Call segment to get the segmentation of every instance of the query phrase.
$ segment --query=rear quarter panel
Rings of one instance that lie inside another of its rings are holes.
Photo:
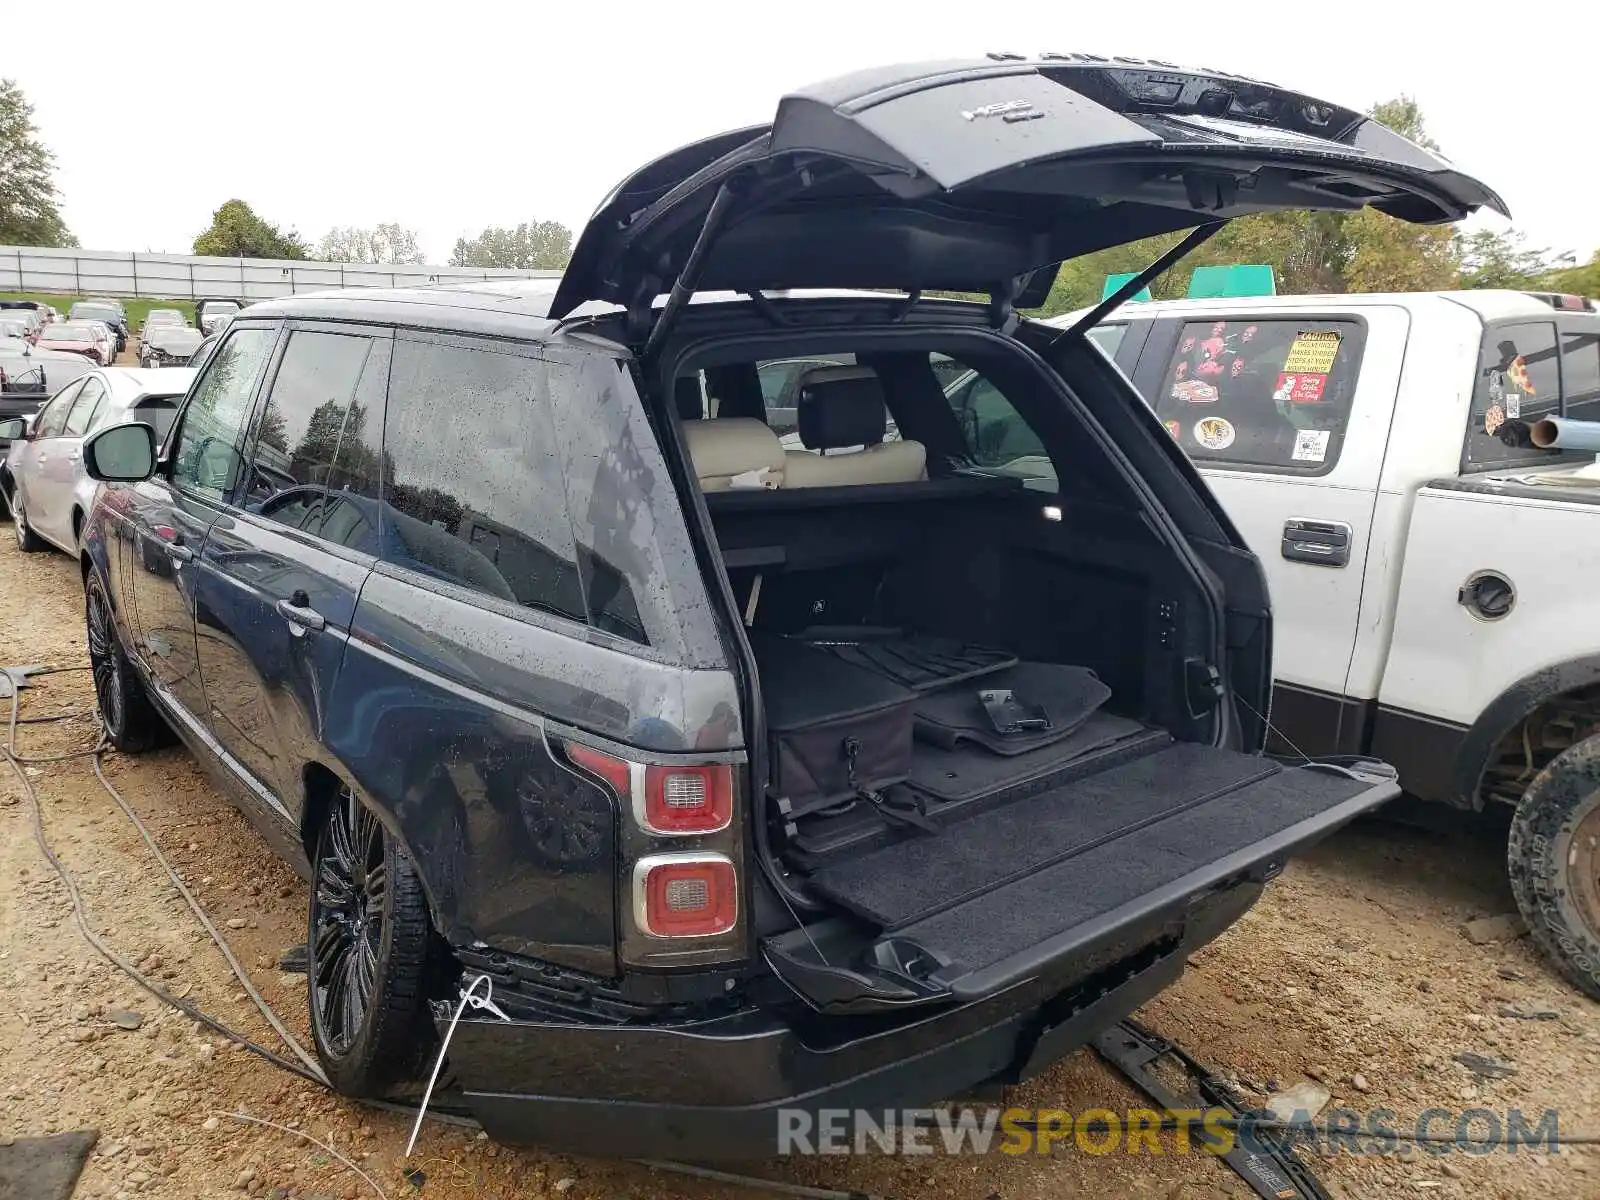
[[[1591,502],[1430,486],[1419,491],[1411,515],[1391,646],[1380,693],[1381,705],[1469,727],[1498,695],[1528,675],[1600,651],[1600,620],[1596,616],[1596,597],[1600,595],[1600,488]],[[1459,590],[1470,575],[1481,570],[1495,570],[1511,580],[1517,594],[1513,611],[1499,620],[1483,621],[1458,602]]]

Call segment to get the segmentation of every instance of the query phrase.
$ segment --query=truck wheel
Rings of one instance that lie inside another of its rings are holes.
[[[85,585],[86,635],[93,683],[107,739],[120,753],[138,754],[165,741],[167,730],[163,719],[155,710],[119,641],[107,592],[99,575],[91,570]]]
[[[314,860],[308,936],[309,962],[308,994],[313,1035],[318,1055],[333,1087],[345,1096],[383,1096],[396,1083],[416,1077],[437,1039],[427,1004],[428,983],[434,978],[435,942],[423,890],[409,855],[346,785],[334,799],[319,835]]]
[[[1600,1000],[1600,736],[1571,746],[1540,771],[1519,802],[1511,827],[1508,848],[1509,877],[1515,898],[1534,940],[1564,977],[1590,996]]]

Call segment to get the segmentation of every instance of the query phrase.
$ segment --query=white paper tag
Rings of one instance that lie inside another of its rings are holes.
[[[1516,419],[1520,417],[1520,404],[1522,397],[1522,393],[1507,391],[1504,397],[1503,405],[1506,417],[1510,419]]]
[[[729,483],[730,489],[748,490],[755,489],[774,489],[778,486],[770,477],[770,468],[763,467],[731,476]]]
[[[1293,460],[1298,461],[1321,463],[1325,460],[1331,431],[1325,430],[1300,430],[1297,435],[1292,453]]]

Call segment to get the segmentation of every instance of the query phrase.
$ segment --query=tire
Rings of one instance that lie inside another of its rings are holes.
[[[1512,822],[1508,845],[1508,870],[1513,893],[1534,941],[1567,980],[1590,996],[1600,1000],[1600,737],[1593,737],[1568,748],[1541,771],[1520,800]]]
[[[20,486],[15,485],[8,501],[18,548],[25,553],[34,553],[46,549],[44,541],[33,531],[28,523],[24,507]]]
[[[85,589],[86,635],[94,687],[107,739],[120,752],[130,754],[142,753],[164,742],[169,734],[164,720],[154,708],[135,670],[127,658],[118,637],[106,588],[99,574],[90,570]]]
[[[410,856],[348,787],[341,787],[317,836],[308,927],[308,999],[315,1050],[334,1089],[350,1097],[382,1097],[397,1083],[418,1077],[438,1040],[428,1007],[428,993],[440,959],[423,889]]]

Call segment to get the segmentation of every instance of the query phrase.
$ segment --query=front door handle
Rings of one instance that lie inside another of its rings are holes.
[[[163,542],[163,549],[169,558],[178,563],[185,563],[191,561],[194,557],[194,552],[188,547],[176,542]]]
[[[1346,567],[1350,561],[1353,532],[1349,523],[1293,518],[1284,523],[1280,553],[1285,560],[1329,567]]]
[[[316,632],[325,629],[326,619],[309,605],[309,599],[304,591],[296,591],[290,599],[279,599],[276,606],[279,613],[289,622],[291,629],[297,636],[306,631]]]

